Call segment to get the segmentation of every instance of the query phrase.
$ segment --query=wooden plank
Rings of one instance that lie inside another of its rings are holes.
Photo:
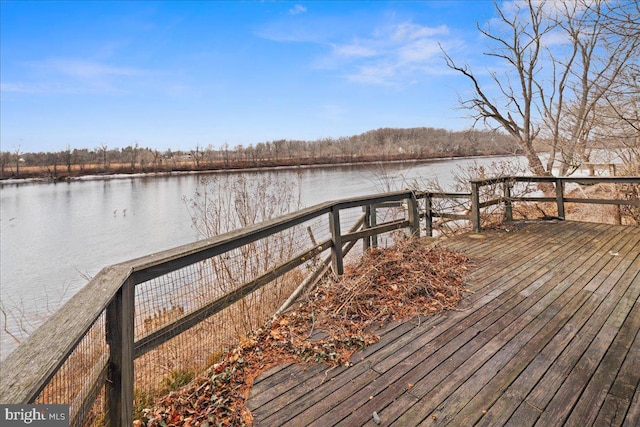
[[[331,252],[332,266],[333,272],[337,275],[342,275],[343,273],[342,237],[340,227],[340,210],[334,205],[329,212],[329,225],[333,243]]]
[[[522,369],[525,363],[522,359],[527,357],[532,358],[536,351],[548,343],[555,332],[573,316],[578,308],[582,306],[587,297],[587,293],[580,293],[571,299],[556,300],[555,304],[549,306],[540,314],[535,316],[530,323],[525,323],[524,328],[505,345],[499,343],[487,351],[493,351],[493,355],[465,381],[464,385],[456,390],[437,407],[443,410],[436,409],[430,413],[440,420],[447,420],[459,425],[472,425],[481,415],[484,408],[488,408],[491,402],[501,395],[502,389],[509,380],[514,378],[518,369]],[[564,307],[558,311],[559,303],[565,303]],[[464,412],[460,413],[464,407]]]
[[[491,262],[474,270],[470,275],[469,280],[473,284],[474,296],[479,295],[488,290],[494,292],[502,290],[515,280],[536,272],[540,268],[547,271],[557,265],[560,260],[567,256],[583,249],[585,237],[583,233],[577,232],[563,244],[547,241],[544,250],[533,251],[528,247],[521,247],[519,252],[513,254],[508,258],[503,258],[498,256],[491,258]],[[609,238],[601,240],[598,245],[606,245]],[[563,257],[559,257],[555,252],[562,249]],[[504,266],[510,266],[506,272]]]
[[[399,220],[388,222],[381,224],[359,231],[352,232],[345,234],[341,235],[341,241],[344,243],[349,242],[353,242],[370,236],[377,235],[396,230],[409,227],[411,224],[409,221],[402,219]]]
[[[520,244],[518,237],[511,234],[504,235],[499,232],[485,233],[489,238],[470,240],[476,246],[471,250],[462,251],[470,256],[475,267],[470,271],[468,279],[473,290],[477,292],[483,287],[490,287],[492,282],[486,278],[500,279],[504,265],[509,265],[511,269],[508,274],[521,274],[523,266],[535,259],[540,259],[548,256],[547,250],[543,251],[534,251],[528,250],[522,255],[523,249],[531,247],[532,242],[529,242],[530,235],[524,235]],[[446,242],[443,246],[459,250],[459,246],[453,246]],[[487,249],[489,247],[493,248],[495,244],[496,248],[492,256]],[[552,241],[545,243],[545,248],[551,247]],[[576,233],[574,239],[581,233]],[[569,247],[571,241],[566,242]]]
[[[627,427],[631,427],[640,425],[640,387],[637,388],[626,415],[624,419],[623,426]]]
[[[322,374],[310,378],[306,375],[299,378],[303,383],[301,388],[293,390],[289,395],[274,396],[273,400],[269,403],[268,408],[257,408],[256,413],[261,425],[281,425],[299,413],[307,409],[323,398],[330,395],[338,388],[361,375],[365,376],[364,382],[368,379],[370,363],[363,363],[350,368],[341,368],[328,370],[325,368]],[[378,351],[390,351],[382,344],[396,339],[407,331],[416,327],[412,322],[393,322],[384,326],[384,338],[365,349],[361,354],[374,354]],[[309,387],[315,390],[322,383],[326,384],[323,392],[314,396],[307,394]],[[287,404],[286,412],[274,414],[284,408],[283,401]],[[353,364],[359,362],[352,359]],[[427,323],[422,321],[422,325]],[[254,404],[250,401],[250,406]]]
[[[371,345],[352,356],[351,362],[356,363],[364,359],[371,368],[377,361],[382,360],[398,352],[409,343],[416,339],[416,335],[422,332],[428,332],[447,319],[442,315],[438,314],[433,316],[418,316],[415,318],[401,322],[399,326],[389,333],[382,335],[379,341]]]
[[[474,377],[484,373],[490,375],[494,373],[521,347],[522,343],[545,325],[549,319],[541,315],[549,306],[548,300],[557,300],[555,306],[551,306],[550,317],[557,308],[566,305],[570,315],[575,307],[568,303],[572,301],[579,306],[584,298],[571,298],[573,294],[565,293],[560,299],[556,290],[547,294],[549,298],[542,299],[519,317],[515,317],[519,310],[513,309],[501,321],[494,324],[487,330],[485,339],[480,339],[481,333],[470,344],[463,347],[444,363],[447,368],[439,368],[416,384],[412,392],[425,400],[429,401],[429,405],[417,405],[405,412],[398,421],[399,425],[416,423],[430,420],[429,416],[435,416],[439,419],[450,420],[455,411],[469,399],[475,395],[477,391],[488,379],[486,375],[478,382],[473,381]],[[540,319],[530,331],[525,328],[532,319]],[[456,396],[455,391],[464,384],[462,396]],[[504,359],[499,351],[507,352]],[[522,340],[516,340],[519,335]],[[481,366],[487,368],[482,371]],[[442,369],[443,373],[437,373]]]
[[[635,339],[620,369],[617,374],[614,384],[609,390],[606,398],[593,425],[603,425],[610,422],[611,425],[621,425],[627,411],[631,409],[630,405],[636,391],[640,389],[640,371],[637,366],[640,366],[640,332],[637,332]],[[640,301],[638,301],[631,312],[640,313]],[[635,286],[639,286],[636,282]]]
[[[89,379],[74,400],[70,407],[70,425],[81,425],[84,418],[89,412],[106,381],[109,364],[108,356],[104,353],[96,362],[89,375]]]
[[[580,203],[585,204],[608,205],[617,205],[636,206],[636,207],[640,206],[640,201],[636,200],[609,199],[583,198],[566,198],[563,200],[567,203]]]
[[[141,283],[174,271],[178,269],[229,251],[319,217],[329,212],[334,204],[332,201],[320,204],[253,225],[235,230],[213,237],[177,247],[132,260],[122,264],[134,270],[134,278],[136,283]]]
[[[319,387],[312,393],[308,393],[299,397],[291,404],[283,410],[279,411],[275,414],[260,421],[259,425],[270,426],[284,426],[309,425],[321,415],[325,413],[344,398],[352,394],[353,390],[363,384],[369,383],[379,377],[379,374],[372,370],[367,368],[363,365],[349,368],[350,373],[357,374],[357,382],[345,375],[329,376],[326,379],[323,387]],[[333,375],[333,371],[328,374]]]
[[[420,217],[418,208],[418,204],[415,193],[411,192],[411,197],[407,199],[407,219],[410,224],[410,231],[412,236],[416,237],[420,237]]]
[[[592,425],[595,426],[622,426],[625,420],[625,416],[630,408],[631,400],[623,398],[609,394],[608,393],[606,398],[599,410],[598,416]],[[636,421],[635,423],[628,423],[627,425],[632,426],[639,425]]]
[[[306,365],[298,364],[287,364],[288,369],[280,370],[277,375],[271,375],[267,378],[261,379],[252,386],[247,406],[252,411],[264,406],[269,402],[269,410],[274,412],[287,405],[299,394],[304,394],[313,389],[316,384],[310,385],[308,379],[326,371],[329,367],[319,364],[310,364]],[[270,413],[257,412],[262,418]]]
[[[477,183],[471,182],[472,189],[471,196],[471,217],[472,227],[473,231],[477,233],[481,230],[480,203],[479,196],[479,186]]]
[[[518,182],[553,182],[558,179],[565,183],[569,182],[573,183],[586,184],[611,183],[617,183],[640,184],[640,177],[540,177],[516,176],[514,177],[505,177],[508,179]],[[486,185],[499,182],[505,178],[480,181]]]
[[[607,396],[611,393],[616,396],[625,395],[627,390],[637,388],[640,375],[640,354],[633,354],[632,345],[640,326],[640,315],[632,315],[640,312],[640,301],[636,301],[635,305],[626,313],[624,305],[633,305],[633,293],[624,296],[628,298],[616,307],[616,316],[625,316],[624,322],[618,331],[611,345],[607,350],[596,371],[589,381],[566,422],[572,425],[597,425],[596,420]],[[627,363],[624,372],[622,368],[625,360],[630,361],[635,360],[635,366],[631,368],[631,363]],[[635,287],[640,289],[640,278]],[[613,384],[618,378],[618,382],[614,390]],[[606,332],[606,328],[602,328],[601,333]],[[635,286],[632,282],[630,290]]]
[[[640,294],[640,287],[631,286],[610,315],[601,317],[601,321],[606,320],[589,346],[573,368],[553,399],[545,409],[538,422],[543,424],[550,419],[571,421],[567,418],[574,409],[577,413],[574,418],[580,425],[589,420],[588,408],[598,408],[606,395],[598,396],[598,389],[609,386],[602,374],[598,375],[595,371],[600,363],[607,372],[606,376],[610,375],[612,370],[614,375],[621,361],[615,361],[615,370],[610,360],[603,357],[611,345],[634,303]],[[640,258],[638,258],[636,264],[629,269],[633,277],[640,269]],[[588,383],[591,378],[597,382],[595,386],[597,390],[588,387]],[[617,288],[623,288],[623,284],[619,283]],[[637,327],[640,322],[636,321],[633,326]],[[578,398],[584,402],[577,402]],[[640,252],[640,244],[637,248]]]
[[[291,375],[291,373],[301,371],[303,370],[303,366],[294,362],[286,362],[270,367],[266,370],[260,373],[254,380],[250,390],[249,398],[252,402],[256,399],[260,399],[259,396],[264,393],[268,393],[272,383],[275,383],[281,381]],[[253,407],[257,407],[264,403],[260,403],[257,405],[253,405]]]
[[[569,235],[545,234],[543,239],[535,239],[531,241],[524,238],[525,244],[516,246],[512,249],[503,250],[504,255],[499,252],[494,252],[490,249],[484,249],[484,256],[492,262],[474,269],[470,276],[471,281],[481,282],[486,286],[493,286],[493,282],[487,278],[496,277],[497,279],[511,275],[521,275],[523,270],[518,267],[523,266],[529,268],[532,263],[545,263],[549,259],[557,258],[556,252],[561,251],[564,256],[565,251],[581,250],[585,240],[590,239],[592,244],[603,244],[613,236],[602,237],[599,242],[594,241],[589,234],[581,230],[577,230]],[[505,271],[504,265],[509,265],[509,269]],[[532,246],[541,249],[537,250],[531,250]],[[491,241],[487,247],[493,248]]]

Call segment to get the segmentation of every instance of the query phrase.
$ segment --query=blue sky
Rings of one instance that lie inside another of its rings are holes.
[[[483,24],[495,15],[490,1],[324,2],[246,2],[196,1],[169,2],[125,1],[1,1],[0,66],[0,142],[2,151],[38,152],[70,148],[123,147],[136,143],[143,147],[190,150],[196,147],[248,144],[285,138],[312,140],[320,138],[347,136],[382,127],[440,127],[453,130],[468,128],[471,123],[457,107],[458,96],[468,89],[468,82],[445,67],[438,42],[460,63],[481,64],[482,41],[478,37],[476,22]]]

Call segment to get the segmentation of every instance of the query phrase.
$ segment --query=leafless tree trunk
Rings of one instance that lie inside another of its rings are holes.
[[[103,168],[105,172],[108,172],[107,150],[107,144],[103,143],[100,146],[100,148],[102,152],[102,160]]]
[[[19,145],[15,148],[14,152],[16,165],[16,178],[19,178],[19,167],[21,159],[21,146]]]

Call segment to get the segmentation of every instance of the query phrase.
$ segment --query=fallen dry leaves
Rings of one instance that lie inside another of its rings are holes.
[[[145,418],[136,421],[141,426],[235,426],[252,424],[251,412],[244,406],[249,390],[255,378],[262,372],[275,365],[288,362],[305,363],[325,363],[331,366],[348,365],[350,356],[356,351],[378,340],[372,331],[385,321],[409,318],[419,314],[425,315],[455,308],[464,291],[464,281],[468,260],[465,256],[445,249],[429,247],[419,240],[404,240],[390,248],[369,250],[358,264],[347,268],[343,276],[334,280],[327,280],[286,313],[241,342],[237,348],[229,352],[204,375],[193,381],[190,385],[158,399],[154,408],[145,410]]]

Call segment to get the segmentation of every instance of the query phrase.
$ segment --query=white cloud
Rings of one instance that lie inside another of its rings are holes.
[[[0,89],[3,92],[42,94],[53,93],[77,94],[82,93],[121,93],[132,84],[140,83],[143,78],[159,74],[151,71],[132,67],[115,65],[109,63],[82,59],[54,58],[45,60],[26,62],[21,64],[24,71],[19,81],[4,82]]]
[[[34,64],[34,66],[48,71],[49,72],[85,79],[96,79],[113,76],[134,76],[146,74],[146,71],[129,67],[115,66],[99,62],[71,59],[53,59]]]
[[[289,14],[294,15],[302,14],[307,12],[307,8],[302,5],[298,4],[296,4],[293,8],[289,9]]]
[[[377,29],[369,36],[350,43],[334,44],[330,57],[324,59],[321,63],[331,65],[335,68],[342,67],[348,70],[345,74],[350,81],[368,84],[383,85],[407,85],[419,80],[421,74],[439,74],[438,69],[444,66],[440,57],[440,44],[446,45],[453,42],[449,36],[450,32],[448,26],[428,27],[409,22],[385,26]]]
[[[429,61],[436,57],[439,57],[441,53],[438,40],[432,39],[419,39],[401,47],[398,50],[398,58],[404,63],[416,63]]]
[[[316,69],[336,71],[350,81],[371,84],[404,86],[423,79],[425,74],[444,74],[446,67],[441,58],[439,44],[447,47],[459,43],[459,37],[451,35],[450,28],[446,25],[428,26],[409,21],[396,22],[392,23],[386,22],[377,26],[371,26],[352,17],[328,18],[321,19],[317,18],[300,20],[283,19],[265,24],[255,33],[260,37],[276,42],[314,43],[324,49],[326,53],[315,56],[311,61],[311,66]],[[389,16],[388,19],[395,20],[395,16]]]
[[[360,44],[355,43],[348,45],[334,45],[333,53],[338,56],[355,58],[370,57],[377,55],[377,51],[373,48],[360,45]]]
[[[359,83],[379,85],[391,85],[395,83],[395,79],[398,74],[398,67],[394,64],[382,62],[378,62],[374,64],[359,66],[351,73],[347,74],[348,80]]]
[[[393,30],[392,39],[401,42],[422,39],[429,37],[445,35],[449,35],[449,29],[445,24],[438,27],[426,27],[411,23],[404,23],[396,26]]]

